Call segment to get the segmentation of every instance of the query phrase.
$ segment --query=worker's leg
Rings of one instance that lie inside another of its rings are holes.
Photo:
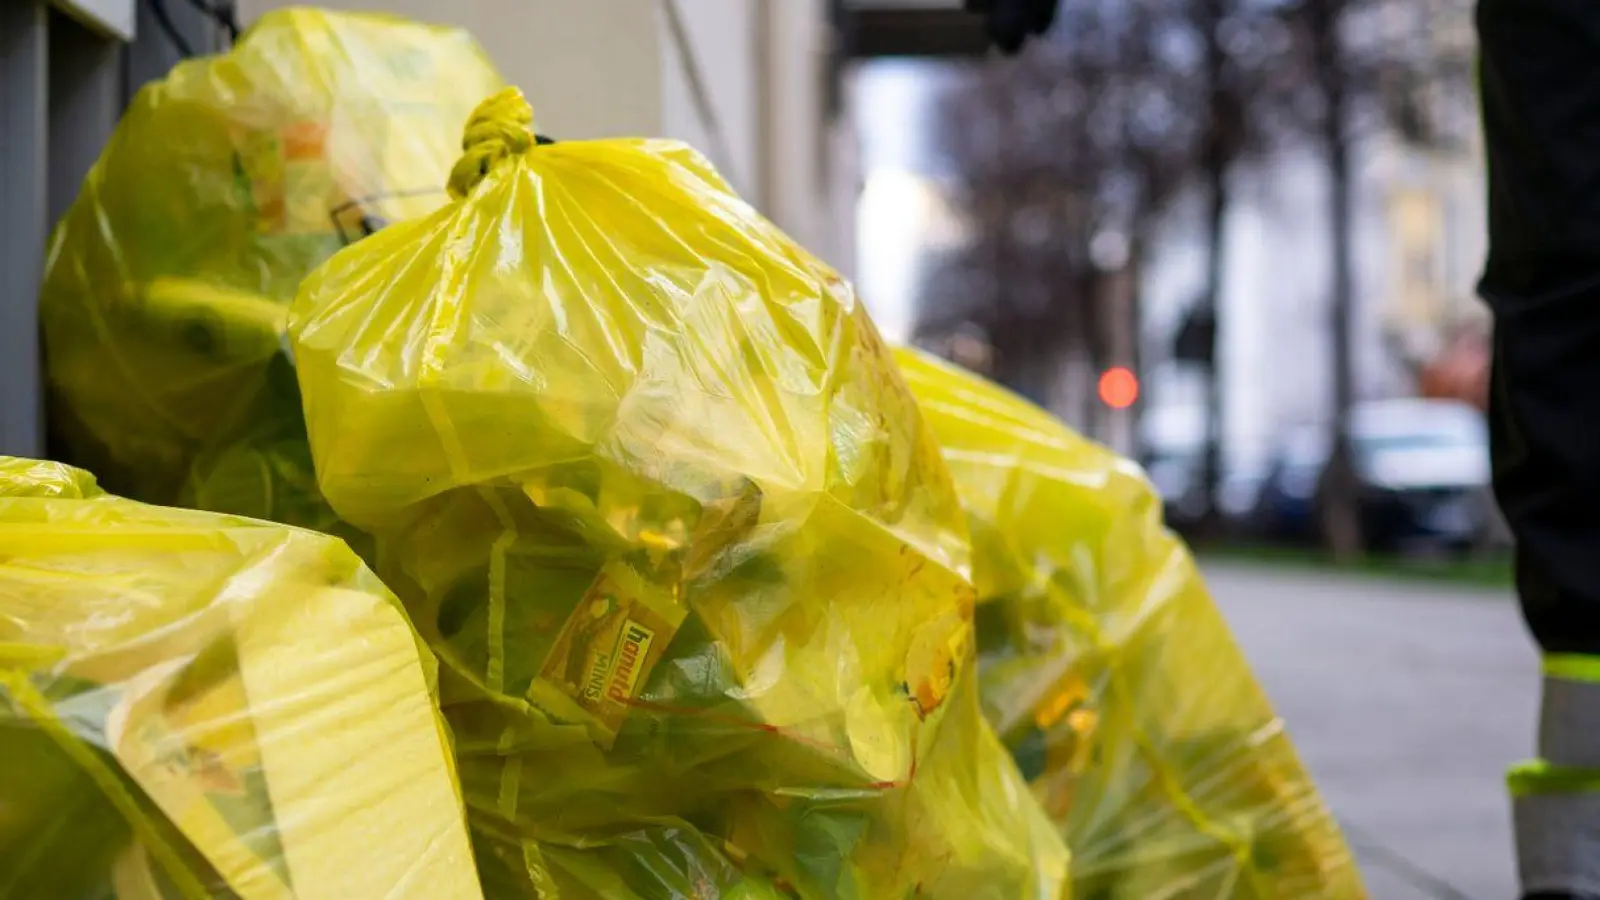
[[[1481,288],[1496,320],[1492,423],[1497,494],[1518,542],[1517,582],[1526,618],[1547,659],[1538,761],[1512,773],[1524,889],[1532,893],[1600,898],[1600,0],[1479,0],[1483,98],[1490,167],[1490,256]]]

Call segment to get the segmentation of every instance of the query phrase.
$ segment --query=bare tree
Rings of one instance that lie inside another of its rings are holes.
[[[1330,183],[1330,323],[1335,440],[1322,504],[1329,543],[1341,557],[1362,546],[1348,436],[1349,411],[1354,404],[1354,262],[1352,256],[1352,147],[1367,137],[1386,131],[1413,143],[1439,147],[1457,141],[1470,112],[1470,45],[1444,39],[1440,23],[1457,22],[1466,0],[1062,0],[1056,31],[1018,59],[985,62],[946,103],[942,141],[960,174],[955,198],[975,233],[971,246],[943,261],[929,278],[918,333],[924,340],[974,325],[992,341],[995,376],[1039,400],[1048,400],[1066,358],[1097,369],[1104,363],[1102,273],[1092,252],[1097,236],[1123,234],[1136,262],[1151,231],[1181,191],[1193,188],[1205,199],[1207,247],[1204,283],[1191,315],[1206,348],[1198,357],[1208,370],[1208,434],[1203,469],[1208,508],[1214,510],[1221,465],[1222,392],[1217,374],[1218,300],[1227,265],[1224,226],[1233,199],[1230,176],[1239,165],[1287,146],[1311,146],[1326,156]]]
[[[944,107],[941,142],[960,175],[953,197],[973,229],[974,241],[938,265],[928,280],[917,334],[928,341],[965,325],[978,325],[994,345],[994,372],[1000,380],[1046,403],[1067,359],[1095,368],[1105,362],[1106,310],[1101,301],[1108,260],[1096,250],[1112,239],[1130,248],[1119,256],[1134,260],[1149,227],[1183,184],[1196,153],[1198,133],[1192,66],[1162,27],[1172,0],[1064,0],[1055,31],[1015,60],[996,60],[974,68],[968,83],[951,94]]]
[[[1294,50],[1279,4],[1258,0],[1062,0],[1055,32],[1019,60],[989,62],[947,104],[946,143],[962,176],[958,198],[978,237],[969,251],[947,260],[933,276],[923,331],[937,334],[968,318],[983,326],[996,343],[1000,377],[1038,397],[1062,356],[1097,364],[1102,316],[1092,244],[1098,235],[1117,234],[1127,239],[1126,258],[1136,265],[1151,229],[1182,190],[1198,187],[1206,197],[1209,236],[1205,282],[1191,315],[1207,346],[1200,359],[1212,383],[1204,483],[1211,498],[1219,479],[1222,394],[1215,373],[1216,307],[1225,265],[1222,224],[1231,201],[1228,175],[1239,161],[1270,146],[1297,85],[1283,59]]]
[[[1215,532],[1222,525],[1218,495],[1221,478],[1225,410],[1220,367],[1219,301],[1226,270],[1226,220],[1233,201],[1230,176],[1241,161],[1263,154],[1297,129],[1283,121],[1295,102],[1297,79],[1288,59],[1293,50],[1289,32],[1276,5],[1255,0],[1179,0],[1176,17],[1203,49],[1203,65],[1199,73],[1204,113],[1196,176],[1206,202],[1206,261],[1202,292],[1190,314],[1189,324],[1203,340],[1202,364],[1206,375],[1206,431],[1201,478],[1206,519],[1201,532]]]
[[[1466,32],[1468,6],[1463,0],[1298,0],[1284,12],[1296,31],[1304,77],[1316,101],[1316,113],[1303,122],[1326,160],[1329,186],[1329,224],[1332,273],[1330,292],[1331,375],[1334,416],[1332,450],[1319,493],[1323,530],[1330,551],[1339,559],[1350,559],[1364,550],[1350,424],[1354,400],[1354,262],[1352,250],[1352,147],[1378,131],[1390,132],[1413,146],[1446,147],[1462,143],[1472,117],[1471,46],[1459,39]]]

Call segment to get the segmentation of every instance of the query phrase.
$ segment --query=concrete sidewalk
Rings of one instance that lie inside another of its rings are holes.
[[[1374,900],[1510,900],[1516,896],[1511,830],[1502,774],[1509,763],[1531,755],[1537,704],[1538,661],[1516,606],[1508,596],[1468,589],[1330,576],[1326,573],[1207,565],[1211,588],[1359,855]]]

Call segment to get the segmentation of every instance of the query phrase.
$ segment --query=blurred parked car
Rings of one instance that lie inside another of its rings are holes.
[[[1487,427],[1483,415],[1468,404],[1452,400],[1404,399],[1359,404],[1352,412],[1350,432],[1362,527],[1369,551],[1392,552],[1423,545],[1465,553],[1498,539],[1502,531],[1492,499]],[[1312,541],[1320,535],[1320,489],[1331,452],[1331,428],[1298,429],[1288,434],[1280,445],[1258,497],[1254,519],[1264,536],[1277,540]]]
[[[1154,449],[1143,460],[1149,478],[1164,501],[1167,524],[1180,534],[1188,534],[1203,521],[1206,511],[1203,448],[1197,445]],[[1268,472],[1264,464],[1246,459],[1224,460],[1218,487],[1218,507],[1224,525],[1246,522],[1256,507],[1258,494]]]
[[[1318,486],[1328,457],[1329,438],[1323,428],[1302,427],[1287,433],[1275,453],[1257,497],[1252,520],[1253,530],[1270,539],[1298,543],[1314,542],[1318,536],[1317,507]]]

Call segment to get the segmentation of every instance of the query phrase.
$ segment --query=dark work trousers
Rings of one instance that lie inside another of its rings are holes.
[[[1527,623],[1548,659],[1540,731],[1541,771],[1557,770],[1515,798],[1523,884],[1532,896],[1600,898],[1600,790],[1585,778],[1600,771],[1600,676],[1600,609],[1600,0],[1479,0],[1477,15],[1482,54],[1481,83],[1489,166],[1489,256],[1480,289],[1495,319],[1491,423],[1496,493],[1517,542],[1517,586]]]

